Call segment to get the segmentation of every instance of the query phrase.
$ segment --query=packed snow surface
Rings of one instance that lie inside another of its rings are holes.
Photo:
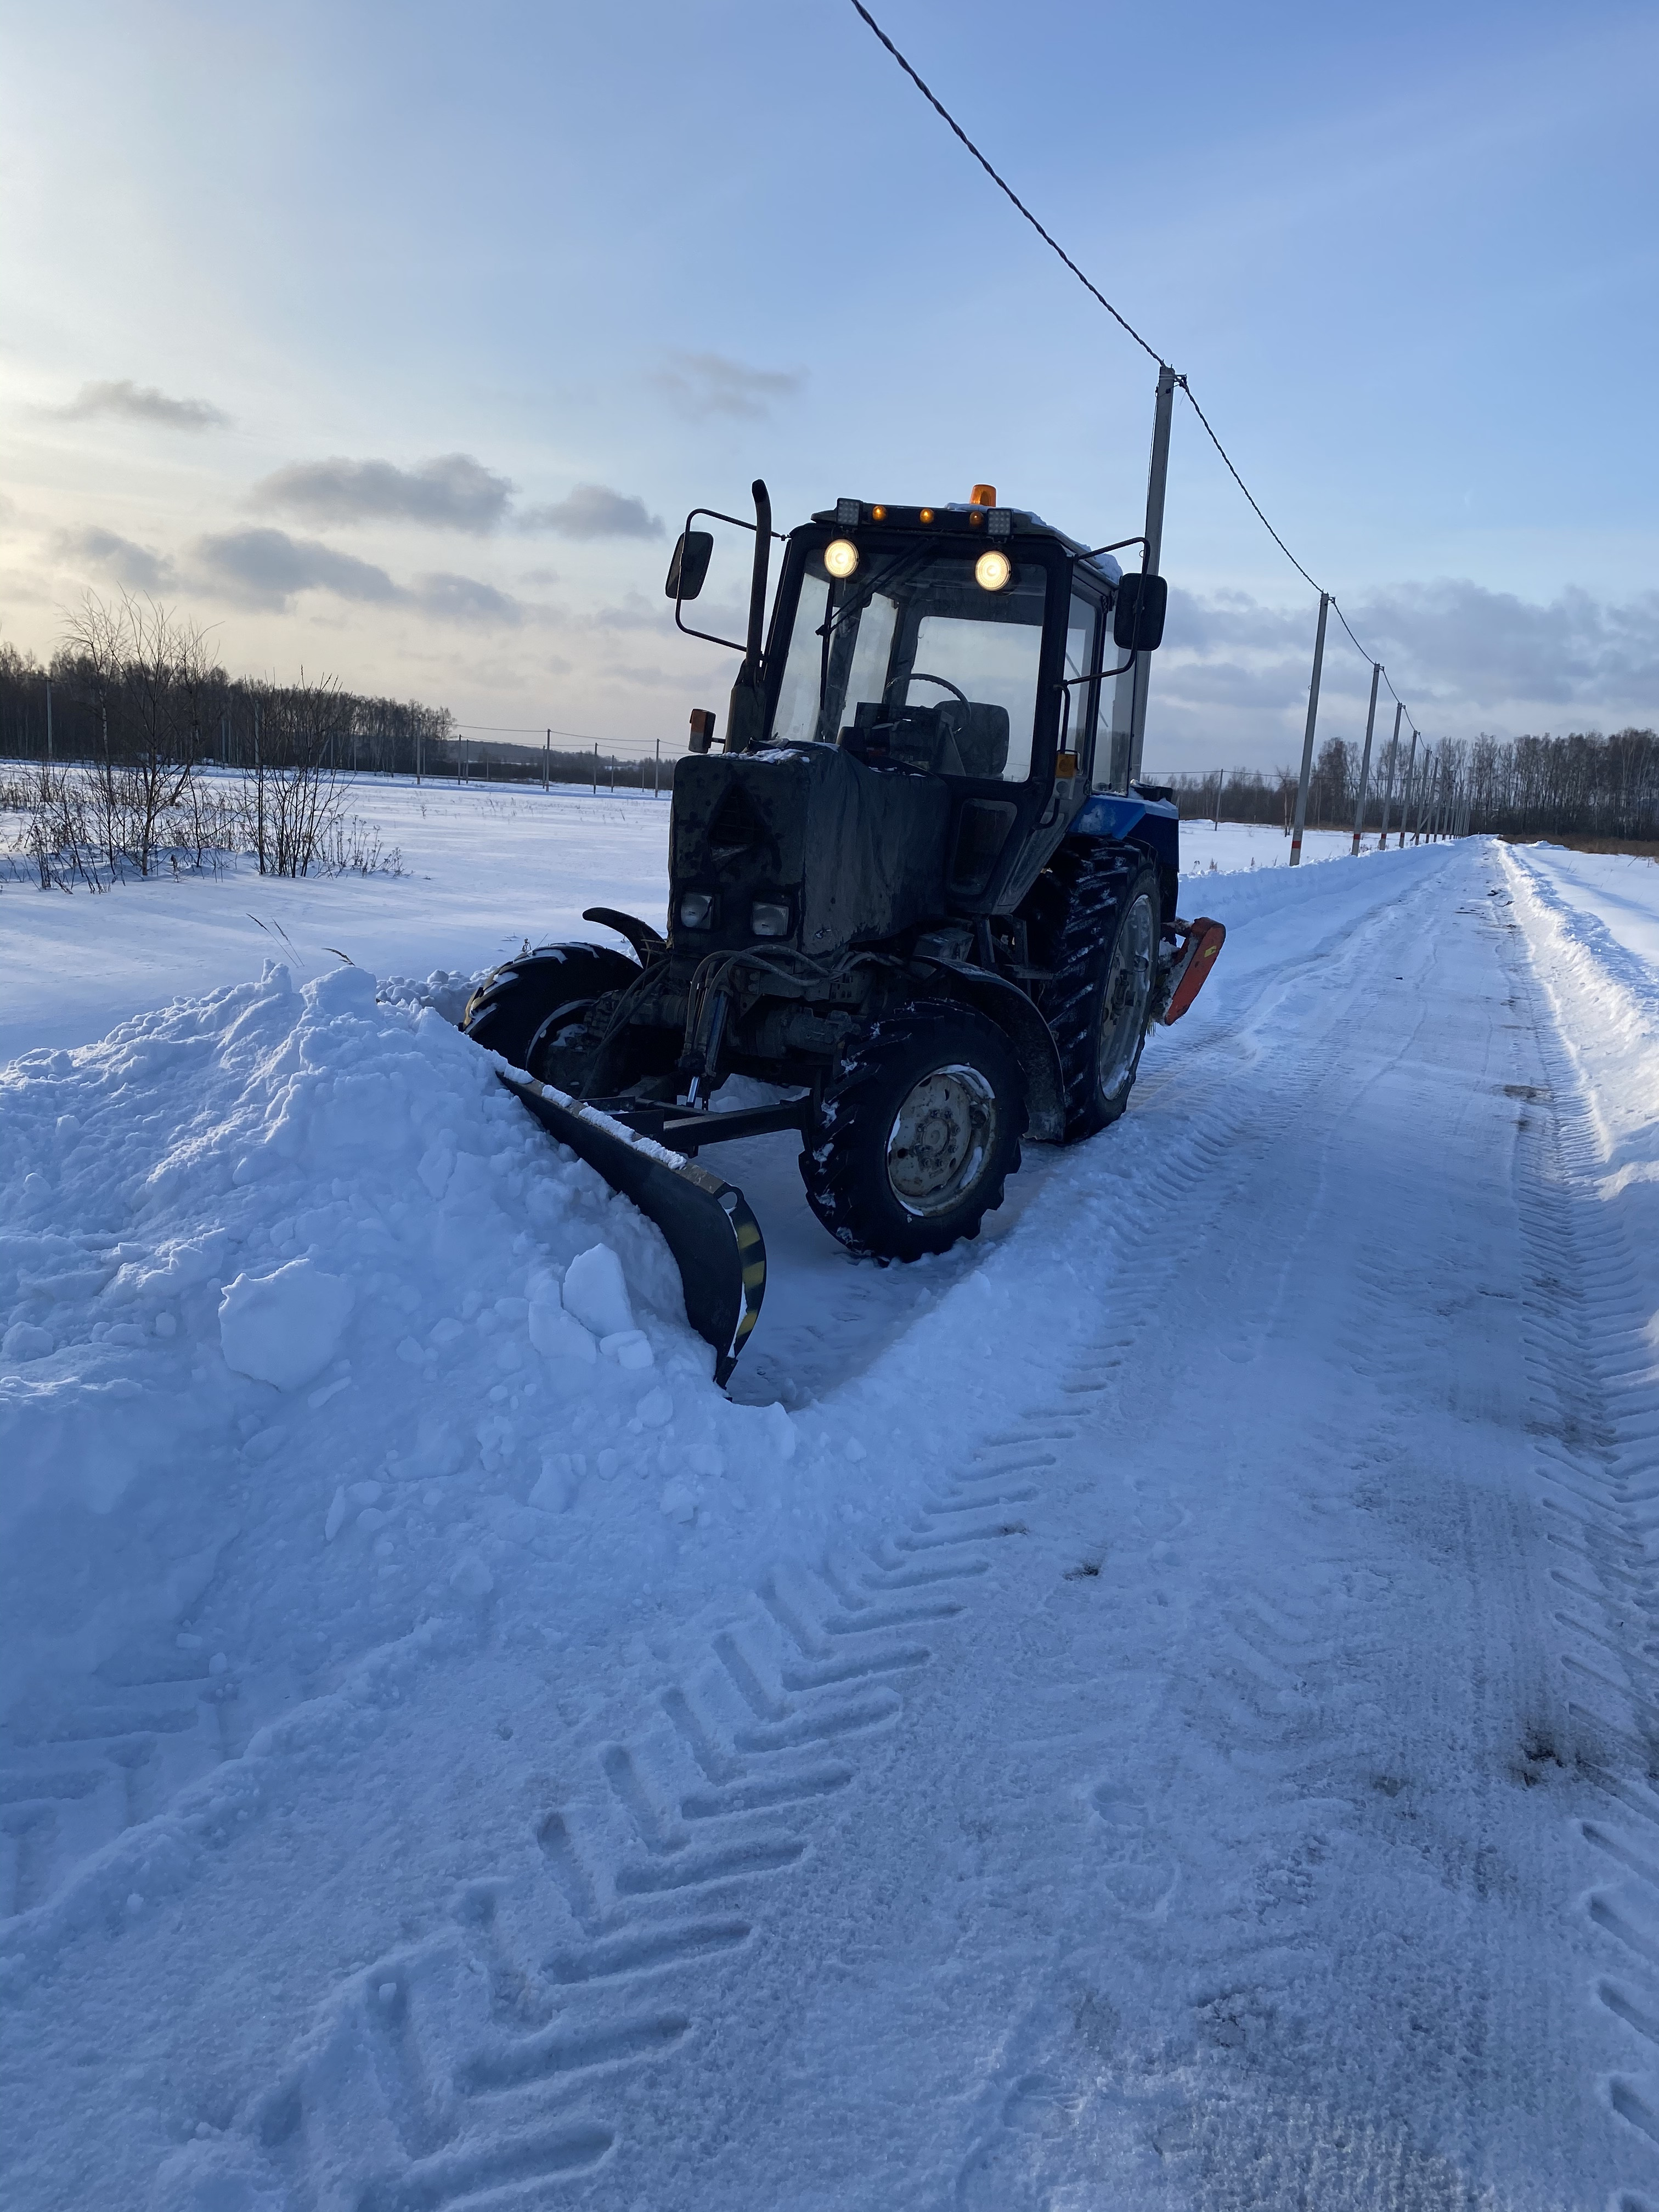
[[[1073,1152],[1033,1149],[980,1240],[914,1269],[853,1264],[811,1223],[783,1138],[722,1149],[767,1229],[768,1307],[727,1398],[652,1227],[542,1133],[444,1016],[466,974],[600,901],[660,914],[662,810],[526,809],[509,866],[483,870],[471,793],[453,795],[453,847],[392,884],[258,887],[288,936],[262,968],[231,918],[247,883],[124,887],[97,901],[4,899],[16,1056],[0,1073],[0,1962],[7,2205],[245,2212],[461,2207],[894,2208],[1636,2208],[1659,2203],[1659,1796],[1653,1788],[1653,1505],[1659,1411],[1659,869],[1475,842],[1285,870],[1241,848],[1182,896],[1229,923],[1226,951],[1190,1017],[1151,1042],[1127,1119]]]

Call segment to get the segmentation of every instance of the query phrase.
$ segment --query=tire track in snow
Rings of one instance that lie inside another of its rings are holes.
[[[702,1991],[721,1998],[742,1973],[770,1897],[798,1870],[811,1876],[815,1825],[856,1782],[861,1746],[887,1733],[942,1635],[960,1637],[978,1600],[998,1587],[996,1553],[1021,1537],[1060,1456],[1074,1449],[1093,1405],[1160,1325],[1158,1293],[1205,1228],[1212,1183],[1239,1147],[1283,1140],[1319,1078],[1311,1050],[1297,1069],[1277,1068],[1266,1101],[1237,1079],[1269,1000],[1318,983],[1334,1002],[1338,972],[1362,970],[1376,931],[1398,926],[1400,898],[1353,917],[1273,979],[1162,1076],[1183,1120],[1159,1154],[1157,1194],[1108,1225],[1096,1268],[1118,1311],[1080,1364],[1059,1358],[1051,1401],[982,1444],[886,1543],[869,1552],[775,1568],[691,1670],[662,1684],[655,1717],[595,1756],[586,1784],[543,1805],[534,1819],[538,1885],[485,1874],[461,1887],[440,1931],[353,1974],[333,1992],[280,2081],[257,2093],[227,2138],[188,2148],[164,2166],[157,2206],[206,2209],[232,2174],[308,2212],[349,2204],[441,2206],[519,2181],[576,2183],[624,2151],[604,2109],[608,2082],[696,2051]],[[1127,1908],[1156,1911],[1164,1884],[1140,1808],[1121,1797],[1096,1808],[1124,1832],[1113,1864]]]
[[[244,1752],[254,1731],[287,1703],[274,1682],[253,1681],[200,1648],[201,1638],[187,1635],[168,1645],[155,1638],[135,1640],[95,1669],[89,1691],[32,1711],[28,1720],[0,1729],[0,1828],[8,1849],[0,1867],[0,1922],[46,1906],[115,1839],[165,1815],[186,1790]]]
[[[1541,1414],[1534,1455],[1553,1520],[1553,1623],[1559,1633],[1562,1695],[1526,1749],[1528,1780],[1536,1784],[1566,1769],[1586,1779],[1607,1804],[1606,1813],[1578,1821],[1589,1886],[1581,1908],[1603,1942],[1595,2002],[1627,2032],[1627,2060],[1604,2078],[1607,2108],[1623,2125],[1623,2144],[1641,2160],[1647,2192],[1659,2191],[1659,1584],[1651,1544],[1659,1488],[1659,1395],[1642,1284],[1625,1242],[1619,1212],[1596,1195],[1601,1163],[1592,1112],[1526,939],[1514,922],[1515,971],[1539,1042],[1541,1082],[1528,1089],[1522,1110],[1523,1213],[1529,1261],[1524,1319]],[[1531,872],[1505,853],[1504,872],[1513,894],[1532,896]],[[1654,2212],[1659,2192],[1620,2197],[1620,2212]]]
[[[485,1878],[463,1887],[438,1936],[386,1954],[336,1990],[282,2081],[256,2094],[231,2140],[189,2147],[162,2168],[157,2206],[205,2212],[233,2171],[249,2189],[283,2188],[295,2208],[442,2206],[515,2180],[577,2179],[610,2160],[617,2137],[592,2107],[605,2079],[695,2045],[696,1978],[725,1961],[742,1961],[767,1886],[810,1860],[812,1815],[854,1784],[860,1740],[886,1729],[902,1710],[903,1685],[933,1657],[927,1637],[960,1626],[994,1573],[994,1547],[1018,1540],[1060,1451],[1074,1447],[1099,1378],[1158,1325],[1154,1301],[1140,1300],[1072,1377],[1077,1408],[1037,1410],[986,1442],[892,1536],[868,1550],[832,1554],[812,1570],[785,1561],[762,1579],[750,1606],[714,1638],[701,1665],[661,1688],[659,1723],[598,1755],[602,1785],[580,1802],[545,1806],[535,1826],[544,1879],[535,1905],[503,1911],[507,1884]],[[1208,1182],[1243,1127],[1246,1103],[1218,1078],[1201,1113],[1163,1158],[1161,1280],[1201,1224]],[[1300,1091],[1286,1085],[1269,1118],[1282,1131],[1297,1113]],[[1124,1261],[1138,1250],[1137,1224],[1124,1224],[1115,1237]],[[1121,1879],[1141,1879],[1130,1850]]]
[[[1307,1225],[1336,1210],[1364,1260],[1348,1282],[1322,1279],[1318,1297],[1358,1387],[1347,1421],[1309,1421],[1298,1443],[1308,1463],[1342,1471],[1358,1513],[1343,1544],[1343,1481],[1304,1486],[1307,1511],[1275,1519],[1272,1573],[1248,1543],[1186,1633],[1214,1656],[1185,1705],[1165,1699],[1140,1748],[1195,1734],[1223,1770],[1244,1771],[1283,1803],[1279,1846],[1264,1860],[1248,1911],[1199,1919],[1200,1956],[1177,1935],[1190,1893],[1142,1791],[1111,1776],[1091,1793],[1110,1850],[1133,1846],[1122,1880],[1106,1879],[1128,1919],[1162,1917],[1161,1976],[1189,1972],[1200,2060],[1152,2060],[1126,2045],[1104,1996],[1040,2001],[987,2090],[988,2124],[957,2177],[957,2202],[975,2210],[1041,2203],[1090,2161],[1081,2118],[1101,2094],[1077,2077],[1079,2043],[1109,2033],[1116,2148],[1128,2123],[1145,2150],[1123,2201],[1244,2208],[1488,2204],[1479,2166],[1503,2142],[1507,2057],[1499,2046],[1513,2014],[1534,2005],[1490,1909],[1466,1915],[1458,1952],[1423,2021],[1451,2099],[1439,2148],[1413,2138],[1435,2123],[1407,2073],[1389,2100],[1381,2050],[1373,2061],[1376,2113],[1318,2093],[1333,2051],[1310,2047],[1270,2092],[1276,2035],[1330,2008],[1316,2001],[1322,1976],[1343,1983],[1364,1956],[1312,1958],[1296,1932],[1335,1860],[1399,1808],[1398,1840],[1425,1854],[1443,1883],[1480,1899],[1528,1879],[1506,1832],[1505,1776],[1477,1774],[1466,1832],[1442,1827],[1386,1737],[1451,1729],[1476,1753],[1504,1736],[1537,1633],[1504,1561],[1520,1556],[1504,1499],[1479,1483],[1455,1487],[1434,1538],[1470,1628],[1449,1646],[1494,1655],[1448,1711],[1431,1658],[1413,1668],[1388,1649],[1402,1630],[1385,1607],[1364,1516],[1387,1508],[1382,1442],[1410,1443],[1410,1416],[1398,1401],[1464,1386],[1433,1330],[1462,1223],[1425,1218],[1421,1174],[1323,1182],[1323,1157],[1372,1088],[1401,1061],[1418,1022],[1369,1074],[1342,1044],[1308,1121],[1318,1158],[1306,1164]],[[1137,1516],[1167,1572],[1177,1571],[1185,1512],[1172,1501],[1161,1515]],[[1528,2181],[1543,2203],[1572,2184],[1573,2149],[1559,2135]],[[1366,1676],[1391,1681],[1406,1712],[1366,1720],[1354,1693]],[[1283,1372],[1297,1374],[1294,1346],[1273,1311],[1240,1334],[1277,1346]],[[1462,1181],[1478,1201],[1480,1161],[1471,1153]],[[1368,1734],[1379,1739],[1370,1774],[1356,1759]],[[1109,1378],[1084,1384],[1110,1404]]]

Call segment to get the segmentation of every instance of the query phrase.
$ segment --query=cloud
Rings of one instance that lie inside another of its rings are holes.
[[[522,610],[512,598],[486,582],[449,573],[431,573],[417,578],[414,598],[423,611],[441,619],[462,623],[516,626],[522,619]]]
[[[520,527],[528,531],[544,530],[577,539],[592,539],[605,537],[659,538],[664,534],[661,519],[649,514],[642,500],[592,483],[579,483],[564,501],[525,511],[519,518]]]
[[[178,580],[173,560],[105,529],[90,526],[62,534],[58,544],[64,557],[88,564],[106,573],[124,586],[151,593],[171,589]]]
[[[152,386],[139,386],[131,380],[90,382],[83,386],[76,399],[54,411],[63,419],[74,420],[100,416],[112,416],[191,431],[227,427],[232,418],[217,406],[200,398],[175,398]]]
[[[1463,580],[1382,589],[1357,601],[1349,617],[1359,635],[1395,669],[1396,663],[1431,688],[1436,696],[1462,704],[1493,698],[1575,708],[1643,700],[1659,708],[1659,592],[1620,605],[1603,603],[1574,586],[1547,604],[1532,603]]]
[[[319,589],[354,602],[393,605],[408,598],[381,568],[337,551],[317,541],[294,538],[280,530],[266,527],[209,535],[197,541],[193,557],[204,580],[251,605],[285,610],[298,592]]]
[[[755,419],[768,415],[774,402],[792,398],[805,386],[805,372],[757,370],[714,352],[682,353],[671,356],[671,366],[653,374],[651,380],[680,413],[696,420],[719,415]]]
[[[1659,592],[1614,604],[1571,586],[1548,602],[1534,602],[1462,579],[1381,586],[1344,601],[1344,611],[1366,651],[1381,657],[1413,720],[1434,738],[1659,722]],[[1316,618],[1314,605],[1269,606],[1237,592],[1200,596],[1172,589],[1165,645],[1152,669],[1147,758],[1161,769],[1299,754]],[[1319,721],[1320,735],[1362,736],[1370,667],[1333,617],[1328,633]],[[1392,699],[1383,691],[1377,725],[1384,738],[1392,727]]]
[[[470,626],[517,626],[524,611],[512,597],[483,580],[443,571],[419,575],[411,588],[398,585],[385,569],[313,540],[296,538],[276,528],[257,527],[204,537],[191,550],[195,580],[251,606],[287,611],[298,594],[315,590],[355,604],[413,609],[441,621]]]
[[[498,527],[507,515],[514,484],[465,453],[439,456],[407,471],[385,460],[354,460],[341,457],[293,465],[276,471],[253,488],[253,503],[295,513],[318,523],[394,519],[483,535]]]

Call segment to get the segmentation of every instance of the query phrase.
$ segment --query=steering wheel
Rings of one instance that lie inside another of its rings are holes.
[[[895,677],[886,687],[883,695],[884,706],[893,690],[909,682],[922,681],[935,684],[951,693],[966,707],[969,703],[965,694],[953,682],[923,672],[912,671],[906,676]]]

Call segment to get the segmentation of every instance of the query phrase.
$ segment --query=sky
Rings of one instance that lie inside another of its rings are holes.
[[[767,478],[781,528],[845,494],[907,503],[965,498],[976,481],[1095,544],[1141,527],[1155,369],[1012,210],[842,0],[704,0],[704,4],[195,4],[57,0],[0,26],[0,640],[47,658],[85,592],[144,591],[204,623],[234,673],[334,675],[349,688],[445,705],[477,732],[565,730],[630,746],[681,746],[691,706],[723,706],[733,657],[676,635],[661,585],[674,534],[694,504],[744,513],[751,477]],[[1366,658],[1332,623],[1319,734],[1358,737],[1374,656],[1431,738],[1659,722],[1659,442],[1652,429],[1659,268],[1659,15],[1650,6],[1405,0],[1386,8],[880,0],[884,26],[1075,261],[1181,373],[1297,560],[1339,599]],[[1175,420],[1164,551],[1172,614],[1149,692],[1148,771],[1279,764],[1299,754],[1317,600],[1252,514],[1183,401]],[[702,604],[736,622],[746,556],[732,538]]]

